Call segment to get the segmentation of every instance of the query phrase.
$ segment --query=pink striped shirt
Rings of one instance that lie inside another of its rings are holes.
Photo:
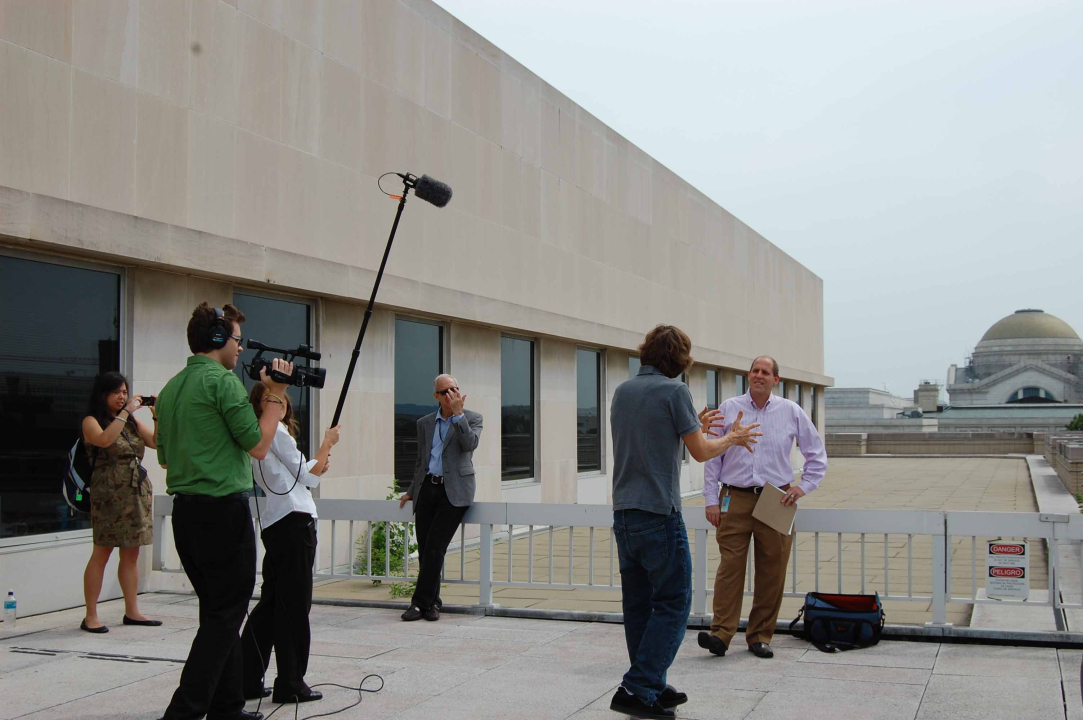
[[[705,465],[705,476],[703,494],[706,506],[719,505],[720,484],[736,487],[761,487],[768,483],[781,487],[795,481],[789,453],[796,438],[805,461],[801,480],[798,486],[807,494],[816,489],[824,477],[827,466],[827,457],[824,444],[811,420],[801,407],[793,402],[773,394],[762,410],[752,401],[750,392],[740,396],[726,400],[719,408],[728,422],[724,428],[714,430],[722,434],[729,429],[729,424],[736,420],[739,412],[743,412],[742,425],[761,423],[757,431],[763,433],[751,454],[744,447],[733,447],[721,456],[710,460]]]

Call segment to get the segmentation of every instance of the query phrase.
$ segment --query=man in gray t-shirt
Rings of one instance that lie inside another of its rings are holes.
[[[680,493],[680,460],[682,437],[700,430],[701,422],[695,410],[688,387],[678,379],[666,377],[659,369],[650,365],[641,365],[638,375],[619,386],[615,392],[611,408],[614,449],[613,510],[637,509],[663,515],[681,510]]]
[[[741,426],[739,414],[724,437],[707,438],[713,427],[722,427],[719,412],[705,410],[697,416],[687,387],[678,378],[691,364],[691,341],[679,328],[661,325],[649,332],[640,348],[640,374],[617,387],[610,413],[614,444],[613,531],[620,562],[625,635],[631,665],[612,700],[610,709],[639,718],[675,718],[674,707],[688,701],[686,695],[665,684],[666,673],[682,642],[691,605],[691,560],[686,530],[680,511],[680,461],[682,440],[695,460],[702,463],[739,444],[751,451],[757,425]]]

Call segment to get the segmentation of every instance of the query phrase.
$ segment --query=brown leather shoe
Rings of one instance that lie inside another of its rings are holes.
[[[411,605],[401,616],[402,620],[407,621],[416,621],[422,619],[423,615],[422,611],[416,605]]]
[[[435,621],[439,620],[440,616],[440,609],[434,604],[423,613],[423,616],[426,621]]]

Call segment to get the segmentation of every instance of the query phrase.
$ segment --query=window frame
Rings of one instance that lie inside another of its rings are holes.
[[[4,257],[106,273],[118,276],[118,331],[119,337],[118,350],[119,372],[131,379],[134,353],[132,335],[134,324],[133,312],[134,284],[131,277],[131,268],[90,261],[59,254],[31,252],[0,245],[0,257]],[[86,529],[52,532],[6,538],[0,538],[0,553],[17,552],[19,547],[37,546],[52,548],[75,544],[81,544],[93,537],[92,527]],[[63,502],[59,495],[59,482],[57,488],[58,501]]]
[[[319,352],[321,309],[318,298],[295,295],[234,283],[231,289],[231,303],[237,293],[273,300],[303,304],[309,308],[308,337],[304,342]],[[323,437],[319,427],[320,409],[320,399],[322,392],[310,391],[308,406],[308,446],[310,450],[316,449],[320,446],[316,439]],[[314,498],[319,498],[319,486],[311,490]]]
[[[500,486],[501,490],[533,485],[537,485],[541,483],[539,468],[541,454],[540,431],[540,404],[538,400],[541,384],[541,369],[539,339],[535,337],[511,332],[500,331],[499,337],[531,342],[532,391],[531,395],[532,409],[532,441],[533,451],[531,476],[526,478],[503,479],[503,422],[502,422],[500,442],[501,442]],[[502,418],[503,412],[503,398],[501,393],[500,404]],[[501,352],[501,374],[503,358]]]
[[[392,367],[394,368],[394,357],[397,341],[397,324],[399,320],[440,327],[440,350],[439,374],[452,374],[450,352],[450,338],[451,324],[445,320],[406,313],[393,313]],[[393,426],[395,413],[394,406],[394,384],[396,379],[393,374],[392,383],[392,420]],[[410,485],[408,481],[404,487],[396,487],[396,492],[406,492]],[[394,455],[394,425],[392,431],[392,452]]]
[[[578,471],[578,451],[576,459],[578,478],[587,478],[605,475],[607,470],[606,459],[606,433],[607,421],[606,390],[606,373],[607,361],[606,348],[581,345],[576,345],[577,359],[577,373],[578,371],[578,352],[582,350],[596,353],[598,357],[597,380],[597,391],[599,434],[599,465],[598,470]],[[577,449],[578,447],[578,428],[577,430]]]
[[[705,387],[709,390],[712,384],[709,380],[709,374],[714,372],[714,378],[715,408],[710,408],[709,394],[706,403],[709,409],[716,409],[721,406],[723,401],[721,397],[721,383],[722,369],[715,367],[705,367]]]

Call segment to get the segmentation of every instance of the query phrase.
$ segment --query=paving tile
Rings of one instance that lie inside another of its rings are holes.
[[[1058,657],[1061,667],[1062,686],[1064,692],[1067,720],[1083,720],[1083,697],[1081,697],[1081,663],[1083,663],[1083,650],[1058,650]]]
[[[837,693],[819,693],[813,694],[776,691],[768,693],[747,716],[747,720],[791,720],[796,717],[806,720],[912,720],[921,700],[922,688],[915,686],[902,686],[909,688],[909,694],[901,696],[882,696],[870,695],[863,691],[876,683],[849,683],[847,688]]]
[[[2,647],[0,651],[0,677],[19,670],[52,662],[66,655],[61,654],[7,647]]]
[[[122,718],[130,720],[155,720],[161,717],[179,683],[180,669],[175,669],[169,672],[75,700],[22,716],[19,720],[71,720],[75,718],[82,720],[116,720]]]
[[[573,658],[560,659],[520,657],[499,666],[414,708],[411,717],[472,718],[506,718],[510,711],[517,718],[565,718],[604,696],[607,709],[608,699],[619,685],[621,668],[615,665],[601,666],[594,662]],[[485,697],[487,702],[480,704],[474,698]]]
[[[933,673],[927,669],[891,667],[873,667],[861,665],[850,665],[798,662],[786,669],[786,675],[803,677],[897,684],[917,685],[924,686]]]
[[[379,657],[387,662],[408,665],[438,665],[453,664],[465,667],[491,669],[518,655],[519,650],[498,642],[466,638],[442,637],[433,637],[425,645],[399,648]]]
[[[851,665],[928,669],[933,668],[940,645],[936,643],[883,641],[874,646],[846,652],[829,654],[810,649],[798,662],[807,663]]]
[[[160,662],[123,662],[104,659],[92,659],[80,654],[70,654],[53,662],[20,669],[0,677],[0,698],[4,698],[0,710],[0,718],[12,718],[66,703],[140,680],[170,673],[176,670],[176,664]]]
[[[977,677],[934,675],[929,681],[916,720],[940,720],[945,717],[954,720],[1047,720],[1064,717],[1064,707],[1060,681],[1041,678]]]
[[[933,671],[933,675],[956,675],[998,677],[1039,677],[1051,679],[1059,679],[1061,671],[1057,650],[1051,648],[950,644],[942,644]]]

